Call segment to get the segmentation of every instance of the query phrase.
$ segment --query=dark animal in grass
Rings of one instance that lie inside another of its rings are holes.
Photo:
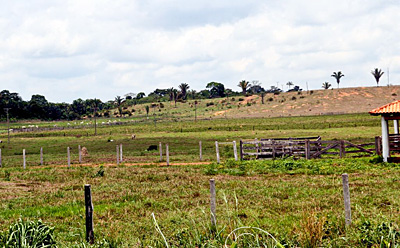
[[[150,145],[147,149],[146,151],[158,150],[157,149],[157,145]]]

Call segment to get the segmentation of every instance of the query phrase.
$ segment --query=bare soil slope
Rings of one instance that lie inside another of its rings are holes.
[[[268,94],[264,97],[264,104],[261,104],[261,96],[250,96],[245,98],[244,101],[230,103],[234,106],[227,111],[227,116],[246,117],[266,117],[289,116],[319,115],[326,114],[365,113],[373,109],[394,101],[398,100],[400,95],[400,86],[383,87],[365,87],[323,90],[317,90],[306,92],[292,92],[282,93],[278,95]],[[221,116],[220,111],[215,114]]]

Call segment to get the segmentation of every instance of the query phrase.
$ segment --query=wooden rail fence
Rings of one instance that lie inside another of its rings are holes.
[[[320,158],[324,155],[331,155],[338,156],[341,158],[346,156],[346,154],[354,154],[357,156],[363,156],[372,154],[376,152],[375,143],[355,144],[345,140],[339,140],[327,141],[323,140],[319,137],[294,138],[280,139],[268,139],[240,141],[240,153],[241,159],[250,159],[254,158],[259,159],[274,159],[274,158],[291,156],[296,157],[303,157],[307,159]]]

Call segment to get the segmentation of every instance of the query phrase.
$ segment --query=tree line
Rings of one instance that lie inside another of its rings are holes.
[[[111,109],[117,109],[120,115],[132,114],[123,109],[127,106],[155,102],[159,102],[172,101],[176,103],[185,101],[189,99],[203,99],[227,97],[240,95],[261,94],[262,98],[267,93],[281,93],[283,90],[276,86],[272,86],[268,89],[264,89],[259,81],[255,80],[251,82],[242,79],[237,85],[242,91],[236,91],[226,88],[224,84],[217,82],[211,82],[207,84],[205,89],[198,91],[191,89],[187,83],[181,83],[178,88],[156,89],[147,96],[144,92],[124,94],[124,97],[118,96],[113,100],[103,102],[98,99],[88,99],[84,100],[80,99],[74,100],[72,104],[66,103],[54,103],[48,102],[44,96],[36,94],[32,96],[29,101],[24,101],[18,94],[4,90],[0,92],[0,120],[6,120],[8,112],[10,120],[23,119],[60,120],[74,120],[86,117],[100,116],[109,117]],[[381,69],[375,68],[371,73],[374,77],[378,87],[380,78],[384,73]],[[300,87],[290,81],[285,84],[288,86],[288,91],[303,91]],[[334,73],[330,76],[335,78],[339,88],[340,79],[345,75],[340,71]],[[321,88],[329,89],[332,85],[328,82],[324,82]]]

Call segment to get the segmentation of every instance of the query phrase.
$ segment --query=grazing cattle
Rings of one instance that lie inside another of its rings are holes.
[[[136,137],[136,135],[134,134],[132,134],[131,138],[133,141]]]
[[[0,140],[0,143],[2,143],[2,140]]]
[[[158,149],[157,145],[151,145],[147,148],[146,152],[147,151],[157,150]]]

